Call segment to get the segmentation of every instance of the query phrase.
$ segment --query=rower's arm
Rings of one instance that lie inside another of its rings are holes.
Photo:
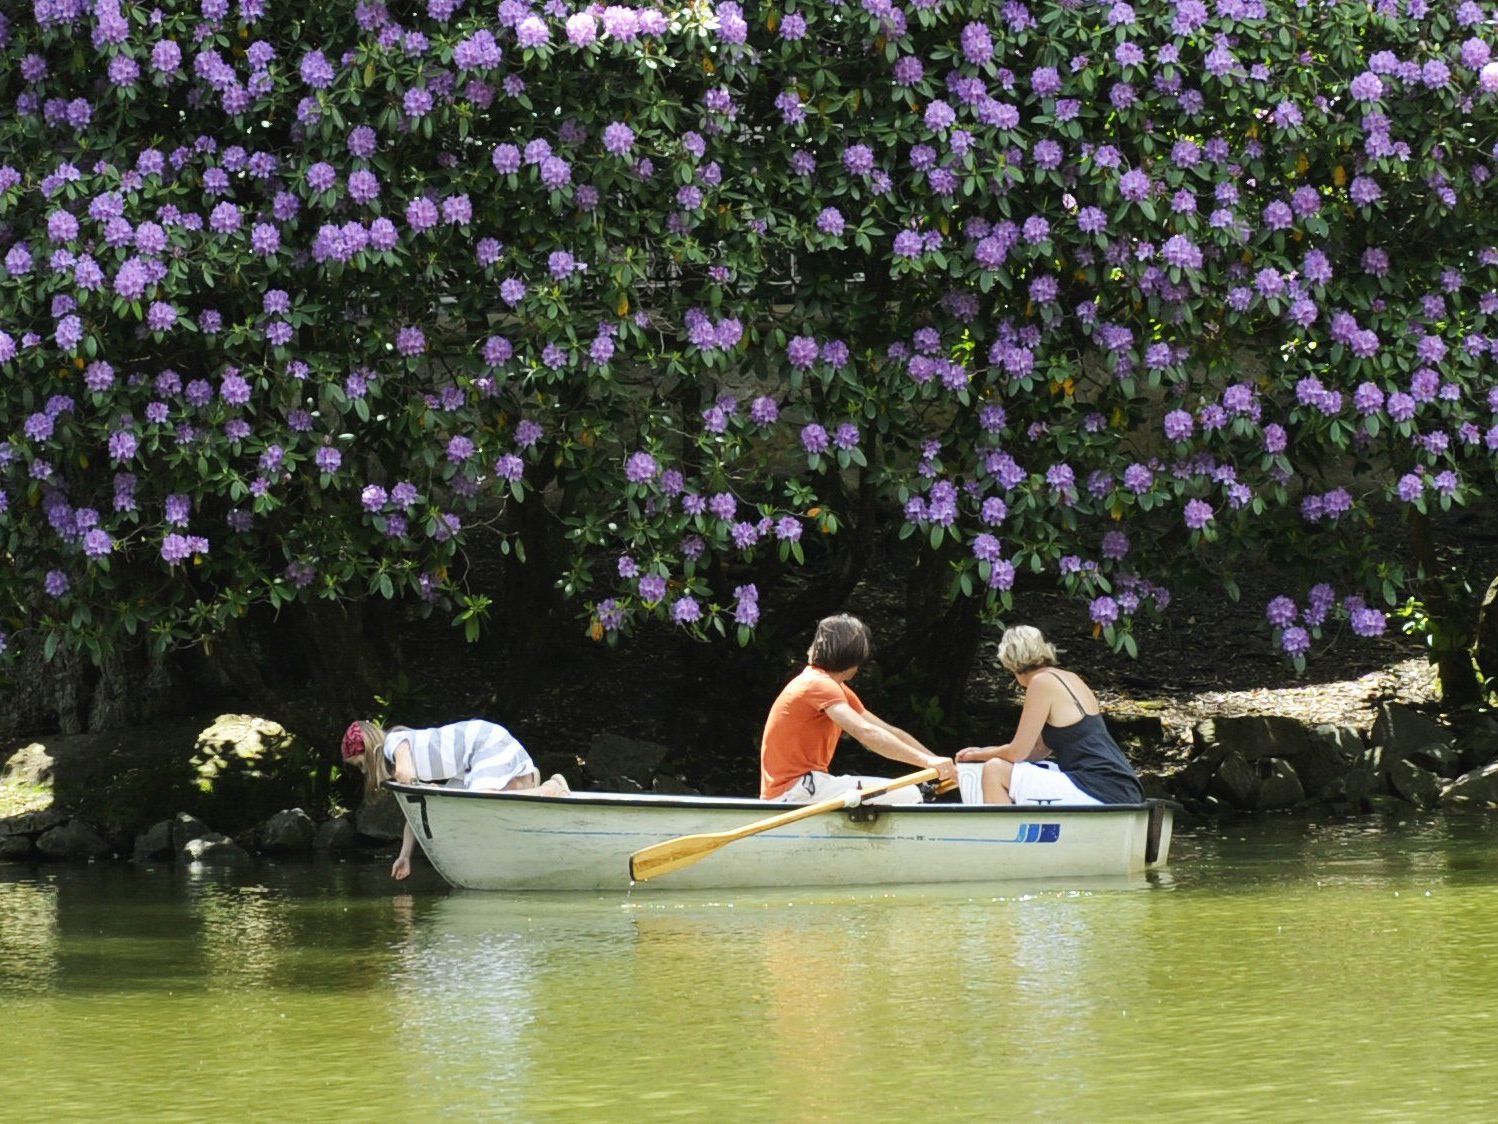
[[[943,781],[955,775],[955,768],[950,759],[933,754],[913,738],[867,713],[861,714],[846,703],[835,703],[827,708],[826,715],[843,730],[870,750],[889,759],[914,765],[921,768],[936,768]]]
[[[916,738],[911,734],[897,727],[869,711],[865,711],[861,717],[883,730],[920,754],[932,755],[930,751]]]

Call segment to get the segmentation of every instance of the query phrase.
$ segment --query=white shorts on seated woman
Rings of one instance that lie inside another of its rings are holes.
[[[1013,804],[1043,805],[1047,804],[1096,805],[1102,802],[1085,792],[1053,762],[1022,762],[1013,765],[1008,791]],[[984,804],[982,789],[983,762],[959,762],[957,767],[961,797],[964,803]]]

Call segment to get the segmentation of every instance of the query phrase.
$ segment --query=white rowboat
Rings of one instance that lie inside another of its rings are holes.
[[[1167,862],[1173,817],[1169,803],[1151,801],[1135,805],[1065,806],[870,805],[818,815],[729,844],[691,866],[639,886],[672,889],[715,889],[961,883],[1135,874]],[[629,855],[645,847],[684,835],[731,830],[796,806],[749,799],[582,792],[564,797],[479,792],[438,786],[391,784],[395,797],[423,850],[441,875],[456,887],[480,890],[590,891],[628,888]]]

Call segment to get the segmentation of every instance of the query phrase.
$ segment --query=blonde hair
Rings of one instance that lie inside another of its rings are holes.
[[[365,763],[365,800],[374,799],[380,795],[382,787],[391,774],[383,749],[387,735],[383,727],[374,722],[361,720],[358,723],[365,747],[363,755]]]
[[[998,645],[998,658],[1002,666],[1012,674],[1016,675],[1046,667],[1057,666],[1057,649],[1046,640],[1038,628],[1022,625],[1006,629]]]

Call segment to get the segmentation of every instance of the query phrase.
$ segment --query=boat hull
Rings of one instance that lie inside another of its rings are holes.
[[[925,805],[892,807],[873,806],[821,814],[723,846],[699,862],[639,886],[675,889],[710,889],[963,883],[1134,874],[1167,861],[1172,816],[1168,804],[1152,803],[1106,807]],[[420,845],[441,875],[457,887],[481,890],[590,891],[628,888],[628,856],[647,846],[684,835],[732,830],[792,807],[753,800],[583,793],[559,798],[400,784],[390,786]]]

